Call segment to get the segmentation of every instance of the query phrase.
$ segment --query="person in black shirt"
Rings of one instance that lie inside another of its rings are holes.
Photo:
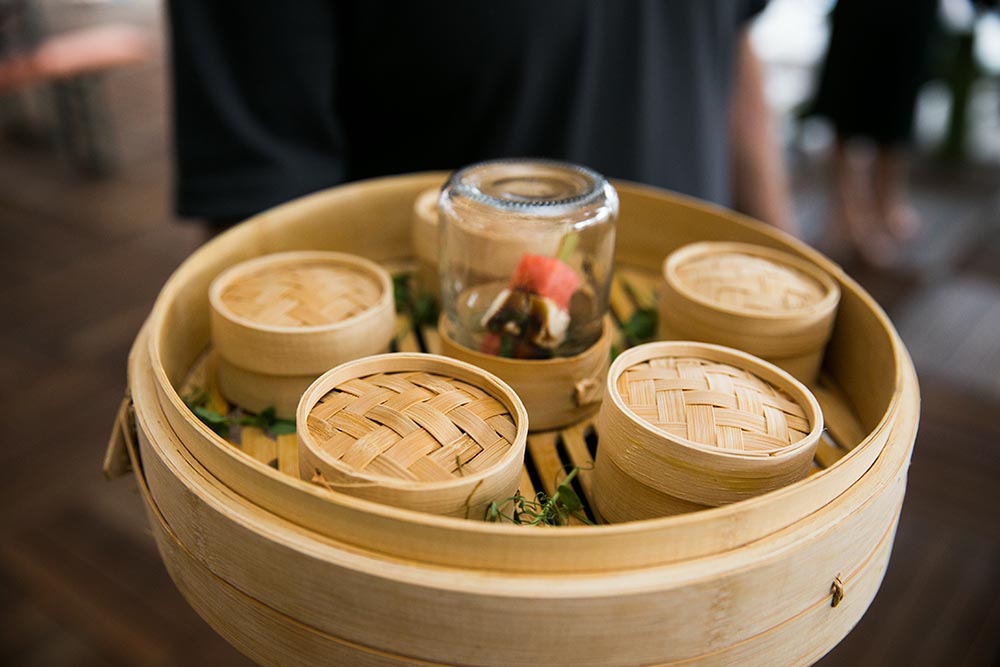
[[[447,0],[431,3],[301,0],[292,3],[173,0],[169,5],[172,40],[177,212],[225,225],[302,194],[339,183],[376,176],[434,169],[450,170],[480,160],[504,157],[549,157],[587,165],[610,177],[657,185],[740,210],[789,230],[792,223],[779,151],[772,137],[759,66],[749,46],[746,24],[762,7],[763,1],[649,0],[514,0],[498,3]]]

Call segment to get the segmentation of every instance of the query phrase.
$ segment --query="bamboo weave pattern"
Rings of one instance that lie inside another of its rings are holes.
[[[222,302],[236,315],[260,324],[275,326],[307,327],[335,324],[366,311],[381,297],[381,287],[375,279],[352,267],[317,262],[268,267],[227,285],[221,294]]]
[[[618,377],[617,386],[620,395],[636,416],[672,436],[733,451],[758,452],[771,452],[800,441],[810,430],[810,425],[801,407],[782,391],[749,372],[732,366],[696,358],[675,357],[655,359],[630,367]]]
[[[516,426],[507,408],[487,393],[471,385],[445,376],[421,372],[399,372],[373,375],[344,382],[321,399],[308,415],[307,426],[311,436],[321,449],[351,469],[377,476],[424,482],[444,481],[487,469],[501,460],[516,438]]]
[[[762,312],[778,312],[809,307],[821,301],[825,295],[824,287],[813,278],[791,267],[782,265],[769,260],[735,252],[725,252],[697,256],[677,267],[678,280],[686,288],[720,305]]]

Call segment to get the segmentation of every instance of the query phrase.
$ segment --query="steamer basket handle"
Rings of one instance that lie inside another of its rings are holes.
[[[598,378],[586,378],[575,382],[573,398],[575,404],[579,407],[583,407],[600,402],[603,392],[603,383]]]
[[[103,471],[106,479],[111,480],[118,478],[133,470],[130,452],[135,451],[135,444],[137,437],[132,398],[128,389],[116,414],[103,463]]]

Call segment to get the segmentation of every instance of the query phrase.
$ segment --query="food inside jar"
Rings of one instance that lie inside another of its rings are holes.
[[[527,254],[521,257],[510,284],[496,296],[479,324],[488,331],[479,349],[484,353],[520,359],[542,359],[551,357],[553,353],[566,339],[571,319],[570,302],[582,283],[576,272],[560,258]]]

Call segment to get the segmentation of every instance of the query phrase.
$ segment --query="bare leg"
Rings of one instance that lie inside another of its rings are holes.
[[[920,227],[919,217],[909,202],[906,184],[906,164],[899,149],[889,146],[880,146],[877,154],[875,168],[875,194],[881,220],[887,232],[896,239],[902,241],[911,239],[919,233]]]
[[[832,222],[839,232],[867,262],[875,266],[884,267],[891,265],[895,259],[896,251],[891,239],[885,234],[879,217],[874,188],[874,161],[869,153],[851,147],[845,139],[838,137],[834,150],[834,200]]]
[[[852,249],[852,244],[849,237],[847,217],[851,209],[850,198],[850,167],[848,163],[847,147],[845,142],[839,135],[834,144],[829,176],[832,186],[828,216],[821,243],[824,251],[838,259],[845,259]]]

